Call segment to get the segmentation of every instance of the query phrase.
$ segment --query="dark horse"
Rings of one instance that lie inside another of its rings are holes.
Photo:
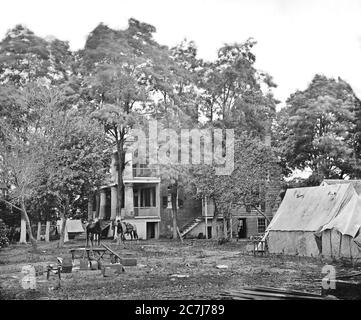
[[[93,239],[95,234],[97,236],[98,246],[100,245],[101,234],[102,232],[100,220],[98,220],[94,222],[90,222],[86,227],[86,246],[88,246],[89,240],[90,238],[91,244],[93,247]]]

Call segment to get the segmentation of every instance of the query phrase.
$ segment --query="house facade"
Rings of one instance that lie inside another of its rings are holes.
[[[109,176],[105,184],[100,188],[99,213],[97,217],[96,202],[94,198],[91,212],[87,214],[93,218],[97,218],[114,223],[117,219],[122,219],[122,221],[133,223],[137,228],[139,239],[158,239],[160,231],[160,180],[158,167],[149,167],[138,165],[133,165],[131,156],[128,152],[125,159],[126,163],[125,169],[123,175],[124,188],[123,201],[119,216],[117,216],[117,207],[118,203],[117,186],[118,182],[117,173],[117,168],[114,154],[111,164]],[[114,237],[114,230],[111,226],[108,230],[108,237]]]
[[[117,216],[117,184],[118,184],[116,160],[115,153],[111,163],[109,174],[104,184],[100,189],[100,195],[97,201],[95,196],[88,209],[88,217],[101,219],[109,222],[110,227],[105,231],[108,237],[114,237],[114,230],[113,226],[118,219],[136,224],[139,238],[145,240],[172,237],[173,231],[171,196],[169,186],[161,180],[158,166],[153,166],[137,164],[133,164],[131,153],[126,153],[126,164],[123,175],[124,190],[123,201],[119,216]],[[217,223],[212,225],[215,209],[214,202],[210,199],[197,200],[186,194],[180,189],[177,196],[177,224],[183,237],[188,238],[215,238],[223,236],[223,219],[222,215],[217,215]],[[265,203],[254,208],[243,206],[233,206],[232,211],[232,236],[237,238],[237,228],[240,218],[244,227],[241,235],[244,239],[264,233],[278,206],[271,208]]]
[[[245,239],[262,234],[263,234],[277,210],[278,204],[271,208],[265,203],[259,205],[254,208],[247,206],[234,205],[231,209],[231,213],[232,237],[237,238],[239,233],[237,231],[240,218],[242,226],[241,238]],[[206,237],[210,238],[215,237],[223,237],[223,218],[219,213],[217,216],[217,222],[215,225],[213,221],[215,210],[215,206],[213,201],[209,199],[201,201],[201,215],[194,218],[194,224],[190,223],[181,229],[190,229],[185,235],[185,237]]]

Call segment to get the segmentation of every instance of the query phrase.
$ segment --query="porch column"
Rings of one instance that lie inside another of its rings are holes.
[[[100,192],[100,206],[99,219],[104,219],[105,217],[106,198],[106,194],[105,189],[102,189]]]
[[[154,199],[155,195],[156,192],[152,193],[154,192],[150,192],[150,206],[154,205],[153,204]],[[150,190],[152,190],[151,188]]]
[[[126,179],[133,179],[133,173],[132,156],[132,152],[129,150],[127,150],[125,154],[125,162],[126,164],[123,173],[123,178]]]
[[[133,184],[129,183],[130,184],[125,184],[124,201],[124,207],[126,216],[134,217],[134,205],[133,188]]]
[[[117,188],[118,187],[115,186],[111,187],[111,220],[117,219],[116,218],[117,200]]]
[[[161,202],[160,189],[160,185],[158,182],[156,185],[155,195],[156,207],[157,210],[157,214],[160,218],[160,208]]]
[[[156,222],[155,229],[155,239],[159,239],[159,232],[160,226],[160,222],[158,222],[157,224]]]
[[[204,202],[205,221],[205,236],[207,240],[208,238],[208,200],[206,196],[201,200]]]

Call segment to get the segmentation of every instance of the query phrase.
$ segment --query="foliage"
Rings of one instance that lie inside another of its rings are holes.
[[[245,205],[255,206],[267,200],[273,207],[278,194],[270,191],[271,187],[276,190],[275,186],[280,185],[280,174],[278,165],[272,148],[264,144],[257,138],[252,138],[248,134],[244,134],[234,143],[234,152],[235,156],[234,161],[235,166],[232,174],[223,176],[215,174],[215,168],[207,165],[197,166],[193,168],[193,173],[195,177],[194,183],[197,187],[199,196],[206,196],[213,199],[219,211],[228,217],[231,206],[236,205],[247,206]]]
[[[9,243],[8,235],[9,231],[9,230],[4,222],[0,219],[0,248],[6,247]]]
[[[58,84],[68,78],[71,69],[68,64],[72,58],[68,43],[52,38],[44,39],[35,35],[32,31],[21,25],[17,25],[16,27],[8,31],[0,46],[0,83],[4,84],[11,83],[17,86],[23,86],[31,82],[40,81],[44,84]]]
[[[253,39],[249,39],[243,43],[227,44],[218,50],[218,57],[216,61],[202,64],[200,87],[202,88],[202,103],[201,108],[208,118],[210,122],[216,125],[227,128],[234,128],[237,135],[244,131],[251,132],[260,136],[264,136],[269,125],[270,118],[274,117],[276,100],[274,99],[270,89],[276,86],[271,78],[267,73],[256,70],[254,66],[256,58],[252,52],[252,48],[256,43]],[[268,88],[268,92],[264,93],[264,87]]]
[[[283,156],[284,164],[292,169],[303,169],[308,167],[312,169],[313,175],[318,181],[324,178],[342,178],[355,176],[355,158],[359,158],[356,146],[359,135],[357,125],[357,100],[351,88],[345,81],[332,79],[320,75],[316,75],[306,90],[296,92],[289,97],[286,107],[278,113],[278,123],[276,129],[278,139],[277,144]]]
[[[47,219],[59,214],[63,217],[77,215],[83,210],[92,192],[106,181],[111,154],[116,150],[118,174],[118,211],[121,207],[123,192],[123,173],[125,166],[125,154],[130,133],[132,128],[144,128],[148,120],[156,118],[161,128],[173,128],[178,134],[182,128],[233,128],[242,143],[236,145],[236,167],[234,175],[227,177],[215,177],[211,167],[206,169],[204,179],[199,183],[204,194],[210,187],[221,208],[224,203],[234,203],[235,199],[256,202],[251,196],[264,179],[265,169],[276,157],[272,150],[263,149],[261,141],[268,135],[277,102],[273,97],[271,90],[275,86],[271,76],[254,68],[255,56],[252,51],[255,41],[250,39],[240,44],[228,44],[220,48],[216,62],[206,62],[198,58],[196,45],[191,41],[185,41],[171,49],[161,45],[154,40],[155,27],[131,18],[125,30],[114,30],[103,24],[98,25],[88,36],[84,49],[74,52],[70,51],[68,43],[54,38],[40,38],[24,26],[17,26],[8,32],[0,45],[0,110],[1,167],[0,171],[1,179],[12,186],[11,195],[14,204],[22,203],[22,209],[28,212],[32,220]],[[171,185],[173,220],[175,228],[177,213],[176,198],[179,188],[194,188],[194,181],[201,176],[190,166],[180,166],[169,163],[160,166],[162,181]],[[253,167],[257,156],[261,156],[259,166],[255,166],[256,172],[246,170],[247,166]],[[168,144],[166,136],[160,143],[162,148]],[[248,153],[254,156],[252,160],[244,159]],[[232,185],[241,181],[244,188]],[[247,177],[255,181],[246,185]],[[221,193],[221,185],[229,191]],[[208,122],[202,123],[204,115]]]

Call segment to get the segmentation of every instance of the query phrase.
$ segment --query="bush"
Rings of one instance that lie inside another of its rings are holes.
[[[0,219],[0,248],[6,247],[9,243],[8,234],[9,230],[4,222]]]

